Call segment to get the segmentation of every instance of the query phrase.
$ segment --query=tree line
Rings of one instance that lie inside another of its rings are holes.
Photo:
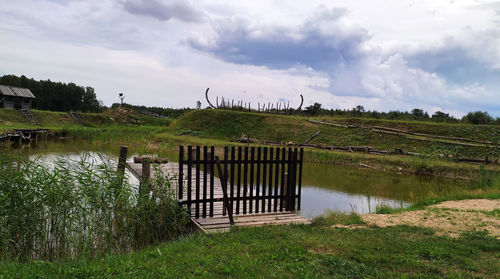
[[[55,82],[48,80],[42,80],[38,81],[23,75],[19,77],[14,75],[5,75],[0,78],[0,84],[4,85],[27,88],[35,95],[36,99],[33,100],[33,108],[42,110],[63,111],[102,112],[105,108],[97,98],[94,88],[87,86],[86,87],[70,83]]]
[[[353,117],[372,118],[376,119],[397,120],[420,121],[429,121],[443,123],[457,123],[480,124],[500,125],[500,117],[494,118],[484,111],[480,111],[470,112],[460,119],[440,111],[436,111],[434,114],[430,115],[422,109],[416,108],[410,111],[396,111],[382,112],[365,110],[363,106],[359,105],[351,109],[324,109],[321,104],[315,102],[315,104],[308,106],[300,113],[309,116],[332,116]]]
[[[63,111],[102,112],[106,107],[97,98],[94,88],[87,86],[86,87],[70,83],[55,82],[48,80],[34,80],[23,75],[19,77],[14,75],[5,75],[0,78],[0,84],[25,88],[29,88],[37,98],[33,101],[33,108],[42,110]],[[394,120],[425,121],[453,123],[485,124],[500,125],[500,117],[494,118],[484,111],[480,111],[470,112],[460,119],[440,111],[436,111],[434,114],[430,115],[422,109],[416,108],[410,111],[396,111],[382,112],[365,110],[363,106],[359,105],[351,109],[331,109],[323,108],[320,103],[315,103],[299,111],[291,109],[287,113],[311,116],[318,116],[325,115],[330,116],[357,117]],[[174,108],[150,107],[127,104],[123,104],[124,107],[131,109],[139,113],[162,117],[176,118],[193,109],[187,108]],[[121,104],[114,103],[111,108],[117,108]]]

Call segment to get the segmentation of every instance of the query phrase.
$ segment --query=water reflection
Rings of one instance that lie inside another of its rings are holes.
[[[368,169],[349,168],[340,166],[305,163],[303,172],[302,205],[301,215],[308,217],[313,217],[321,214],[328,210],[363,213],[374,212],[378,205],[385,205],[393,207],[405,207],[413,202],[433,196],[446,194],[459,190],[463,185],[458,182],[444,179],[432,178],[381,172]],[[116,163],[120,144],[106,145],[96,145],[88,142],[71,140],[62,142],[50,142],[40,145],[35,148],[29,148],[17,151],[41,156],[45,160],[53,159],[62,154],[71,160],[79,160],[84,151],[96,157],[97,151],[104,152],[113,158]],[[135,155],[148,153],[148,147],[129,145],[129,160]],[[169,158],[170,161],[177,161],[178,152],[162,150],[160,154]],[[129,183],[139,184],[133,175],[129,175]]]
[[[363,194],[352,194],[329,189],[325,189],[316,187],[315,186],[305,185],[302,191],[302,209],[300,213],[303,216],[309,218],[323,214],[327,209],[330,210],[345,212],[353,212],[363,214],[374,212],[379,205],[385,205],[393,208],[406,207],[411,204],[407,202],[395,200],[374,196]]]

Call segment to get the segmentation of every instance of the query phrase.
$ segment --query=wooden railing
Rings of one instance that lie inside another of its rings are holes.
[[[181,145],[179,152],[179,184],[178,191],[179,203],[187,206],[196,218],[214,217],[214,202],[223,202],[222,215],[243,214],[290,211],[300,210],[302,175],[303,149],[291,148],[245,147],[224,147],[222,158],[215,156],[215,147],[187,146],[187,150]],[[220,183],[216,183],[217,178]]]

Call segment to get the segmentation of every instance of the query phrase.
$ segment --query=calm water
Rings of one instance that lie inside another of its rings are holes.
[[[302,204],[301,216],[313,217],[321,214],[328,210],[363,213],[374,212],[379,205],[385,205],[393,207],[405,207],[416,201],[430,197],[437,194],[449,193],[463,187],[449,180],[380,172],[367,169],[361,169],[330,165],[305,163],[303,173]],[[42,144],[35,148],[29,146],[13,152],[25,152],[29,154],[36,155],[48,160],[62,155],[72,159],[78,159],[84,154],[101,151],[108,156],[118,157],[119,145],[96,146],[87,142],[77,141],[67,141],[63,142],[50,142],[46,144]],[[145,150],[137,146],[129,146],[129,152],[131,157],[138,154],[148,154]],[[163,151],[162,155],[167,157],[172,161],[176,161],[178,156],[176,152]],[[131,176],[130,183],[138,183],[135,178]]]

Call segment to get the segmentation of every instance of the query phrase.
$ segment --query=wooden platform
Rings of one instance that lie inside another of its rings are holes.
[[[255,201],[247,201],[252,203],[254,209],[254,213],[244,214],[234,212],[234,216],[235,226],[258,226],[267,225],[290,224],[309,224],[310,220],[292,212],[259,212],[255,213]],[[204,204],[200,203],[200,214],[204,209],[207,214],[207,218],[195,218],[195,208],[191,207],[191,219],[198,228],[207,233],[218,232],[227,232],[231,227],[228,216],[223,214],[223,201],[214,202],[214,217],[208,217],[209,207],[209,203]],[[179,164],[175,162],[151,165],[151,177],[155,176],[157,171],[162,171],[161,175],[169,177],[173,188],[176,194],[178,187],[178,180]],[[142,164],[137,163],[127,162],[128,168],[134,176],[140,179],[142,170]],[[223,194],[222,186],[219,178],[214,177],[214,198],[222,200]],[[210,188],[207,189],[206,197],[210,196]],[[184,165],[183,172],[187,174],[187,166]],[[203,181],[203,171],[200,171],[200,177]],[[183,195],[186,199],[187,193],[184,188]],[[194,190],[191,194],[193,201],[195,198]],[[192,167],[192,173],[195,173],[195,169]],[[207,174],[207,180],[210,180],[210,176]],[[195,180],[193,175],[192,183],[194,184]],[[272,202],[270,207],[274,207],[274,202]],[[204,196],[202,189],[200,195]],[[258,210],[261,210],[261,203]]]

